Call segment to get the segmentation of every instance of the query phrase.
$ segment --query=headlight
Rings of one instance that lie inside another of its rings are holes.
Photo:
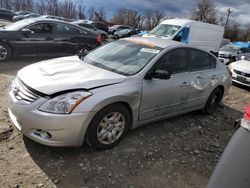
[[[68,114],[72,112],[80,103],[92,95],[92,93],[88,92],[81,91],[77,91],[75,92],[67,93],[56,97],[51,99],[47,101],[42,105],[39,108],[40,111],[55,113],[60,114]]]

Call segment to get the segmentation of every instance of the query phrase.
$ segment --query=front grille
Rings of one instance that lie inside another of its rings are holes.
[[[238,70],[234,70],[235,73],[246,77],[250,77],[250,74],[248,73],[243,72]]]
[[[236,77],[237,78],[232,78],[232,79],[240,82],[246,84],[250,84],[250,82],[246,80],[244,80],[240,78]]]
[[[12,84],[12,86],[11,91],[15,98],[19,101],[23,101],[29,104],[30,104],[36,101],[39,97],[39,96],[30,91],[19,79],[15,79]]]

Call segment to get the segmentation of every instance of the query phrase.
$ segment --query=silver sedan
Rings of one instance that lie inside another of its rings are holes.
[[[224,64],[220,63],[212,54],[177,42],[154,38],[135,37],[116,41],[102,46],[83,57],[74,56],[49,60],[28,66],[19,71],[9,90],[10,105],[8,111],[13,124],[26,136],[42,144],[53,146],[79,146],[85,142],[97,149],[105,149],[110,148],[118,144],[129,128],[135,128],[141,125],[193,111],[202,109],[205,114],[213,113],[231,85],[231,78]]]

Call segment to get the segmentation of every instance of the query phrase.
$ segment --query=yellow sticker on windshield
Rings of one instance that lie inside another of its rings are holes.
[[[143,48],[139,51],[144,52],[156,54],[157,54],[161,51],[159,50],[147,48]]]

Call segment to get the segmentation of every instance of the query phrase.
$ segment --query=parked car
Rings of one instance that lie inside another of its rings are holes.
[[[249,144],[250,142],[250,106],[248,106],[245,113],[244,118],[239,121],[240,127],[236,131],[230,140],[226,147],[209,181],[207,188],[250,188],[250,181],[249,177],[250,171],[250,160],[249,162],[250,150]]]
[[[108,32],[108,27],[106,23],[99,21],[85,20],[77,20],[88,24],[90,24],[97,28],[106,32]]]
[[[25,15],[32,14],[32,12],[26,11],[17,11],[15,12],[16,16]]]
[[[40,17],[45,19],[45,18],[49,19],[53,19],[67,22],[71,22],[73,20],[66,18],[57,16],[49,15],[43,15]]]
[[[12,20],[15,15],[15,13],[11,11],[1,8],[0,9],[0,19],[4,19],[7,20],[12,21]]]
[[[242,54],[238,54],[236,58],[236,61],[243,60],[249,57],[250,57],[250,53],[240,53]]]
[[[9,60],[14,56],[32,54],[38,55],[41,54],[45,55],[52,54],[62,55],[69,54],[75,54],[79,51],[83,49],[90,50],[100,45],[101,45],[101,41],[100,36],[96,34],[86,30],[81,27],[62,21],[37,18],[32,19],[28,19],[16,22],[5,27],[0,30],[0,62]]]
[[[86,22],[78,21],[74,21],[76,22],[72,22],[70,23],[75,24],[81,27],[85,27],[84,28],[92,30],[92,32],[94,32],[101,36],[101,40],[104,41],[109,37],[107,32],[104,31],[99,29],[94,26],[90,24],[84,23]]]
[[[237,56],[238,56],[244,53],[250,53],[250,48],[234,46],[235,45],[229,45],[222,47],[219,52],[219,57],[220,61],[227,65],[237,60]]]
[[[116,31],[118,31],[126,29],[131,29],[131,27],[130,26],[120,25],[115,25],[108,28],[108,33],[113,35]]]
[[[41,16],[41,15],[34,13],[29,14],[19,15],[13,17],[13,20],[14,22],[29,18],[36,18]]]
[[[204,113],[209,114],[214,112],[231,85],[231,78],[224,64],[220,63],[211,53],[172,41],[154,38],[133,37],[112,42],[102,46],[79,58],[77,56],[54,59],[30,65],[20,70],[12,84],[9,94],[10,99],[9,116],[16,127],[26,136],[42,144],[53,146],[80,146],[85,141],[94,148],[101,149],[110,148],[118,144],[129,128],[135,128],[141,125],[196,110],[202,109]]]
[[[160,37],[162,38],[174,40],[179,42],[186,43],[198,48],[203,49],[212,53],[216,55],[217,57],[223,37],[224,33],[224,27],[217,25],[200,22],[191,20],[181,19],[167,19],[154,28],[148,35],[144,35],[144,37]]]
[[[134,35],[136,35],[140,33],[140,30],[138,29],[122,29],[124,30],[119,30],[114,32],[114,38],[121,38],[130,37]]]
[[[230,64],[228,67],[231,73],[232,77],[232,81],[239,84],[244,85],[249,87],[250,85],[250,57],[245,58],[247,59],[237,61]]]

